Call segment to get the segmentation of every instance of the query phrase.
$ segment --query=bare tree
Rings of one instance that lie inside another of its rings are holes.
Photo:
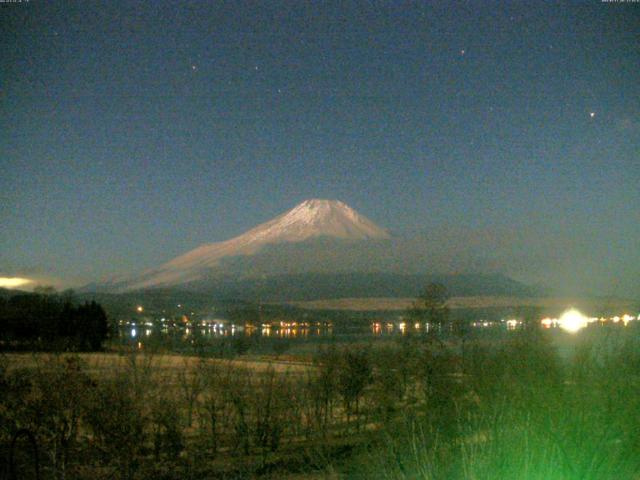
[[[193,423],[193,417],[194,407],[199,395],[201,394],[203,388],[202,381],[202,377],[189,363],[189,359],[186,357],[183,361],[183,368],[180,369],[178,373],[178,381],[180,388],[181,394],[187,406],[187,414],[186,421],[187,427],[191,427]]]
[[[229,368],[226,372],[224,380],[221,384],[225,401],[225,405],[229,407],[228,411],[229,415],[228,419],[233,430],[234,437],[233,448],[236,452],[240,451],[246,455],[249,455],[250,445],[250,428],[249,419],[250,409],[249,400],[251,396],[251,387],[249,377],[245,370],[237,368]]]
[[[288,397],[289,385],[286,377],[279,374],[270,366],[266,372],[262,375],[253,387],[252,403],[253,417],[255,424],[253,431],[255,440],[254,444],[261,449],[262,456],[262,463],[265,464],[268,452],[274,452],[279,448],[281,439],[287,425]]]
[[[93,437],[93,445],[101,453],[105,463],[114,467],[113,477],[119,472],[121,480],[129,480],[134,478],[142,453],[146,437],[145,429],[148,423],[148,419],[139,396],[131,382],[124,375],[116,378],[103,381],[99,384],[91,399],[86,417],[88,427]]]
[[[81,417],[84,413],[84,395],[93,384],[84,372],[82,364],[77,357],[65,358],[52,355],[39,364],[34,376],[30,394],[24,399],[27,415],[24,419],[28,421],[28,426],[36,433],[50,457],[56,478],[63,480],[67,477],[67,471],[77,439]]]
[[[328,349],[320,349],[314,360],[316,367],[314,371],[309,373],[307,380],[307,387],[312,400],[313,410],[312,417],[323,436],[326,436],[328,426],[332,415],[333,405],[337,392],[338,372],[340,368],[340,357],[333,343]]]
[[[216,454],[219,446],[219,439],[222,426],[221,416],[225,406],[223,389],[224,385],[223,369],[218,363],[208,363],[202,362],[199,367],[197,374],[201,376],[203,385],[202,394],[202,401],[200,405],[202,410],[199,416],[200,424],[206,435],[213,454]]]
[[[347,416],[347,424],[349,424],[351,413],[355,414],[357,427],[359,430],[359,404],[363,393],[366,386],[370,384],[372,380],[372,369],[369,357],[368,352],[364,350],[355,350],[347,349],[344,353],[342,359],[341,368],[338,375],[338,390],[343,399]]]
[[[412,321],[421,322],[426,322],[426,327],[432,338],[439,334],[448,323],[449,319],[449,310],[447,303],[450,297],[448,291],[444,285],[437,283],[430,283],[425,288],[422,294],[416,298],[408,312],[408,316]]]
[[[171,460],[175,460],[183,449],[184,445],[183,433],[181,428],[179,403],[165,395],[162,395],[153,402],[151,415],[152,419],[154,454],[156,461],[160,459],[161,455],[167,455]]]

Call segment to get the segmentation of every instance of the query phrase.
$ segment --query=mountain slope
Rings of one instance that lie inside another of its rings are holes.
[[[432,282],[442,283],[452,296],[484,296],[489,295],[519,297],[529,297],[536,296],[540,293],[533,288],[500,274],[402,274],[382,272],[352,273],[326,273],[309,272],[293,274],[277,274],[266,277],[228,278],[214,279],[194,285],[192,291],[206,293],[212,298],[231,300],[277,302],[345,298],[378,298],[383,297],[414,298],[421,293],[426,285]]]
[[[238,236],[226,241],[203,245],[168,262],[156,269],[149,270],[137,277],[128,280],[111,283],[110,288],[119,291],[151,288],[166,287],[191,283],[205,279],[214,271],[220,268],[222,260],[237,257],[244,257],[256,254],[269,245],[298,243],[322,237],[326,237],[344,241],[360,241],[372,239],[388,239],[390,234],[342,202],[335,200],[325,200],[313,199],[304,201],[289,211]]]

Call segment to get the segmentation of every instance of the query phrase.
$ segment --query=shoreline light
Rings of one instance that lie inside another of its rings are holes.
[[[559,326],[563,329],[571,333],[574,333],[586,327],[589,321],[589,319],[576,309],[572,308],[564,312],[558,321]]]

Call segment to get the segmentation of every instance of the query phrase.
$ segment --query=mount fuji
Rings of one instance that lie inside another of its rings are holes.
[[[335,240],[341,245],[374,240],[388,240],[390,236],[388,232],[341,201],[336,200],[310,199],[303,202],[286,212],[269,221],[259,225],[236,237],[225,241],[202,245],[182,255],[171,260],[157,268],[151,269],[129,279],[115,280],[101,286],[111,291],[122,291],[172,287],[205,281],[213,276],[230,273],[230,265],[234,265],[233,272],[240,275],[239,268],[243,271],[241,275],[246,276],[251,269],[252,258],[271,247],[304,244],[318,246],[318,242]],[[265,264],[263,255],[258,263]],[[317,252],[310,256],[317,258]]]
[[[500,274],[456,273],[472,270],[464,268],[468,252],[457,250],[454,241],[433,241],[428,238],[414,239],[391,237],[387,230],[379,226],[341,201],[313,199],[303,202],[288,211],[230,240],[202,245],[157,267],[129,277],[122,277],[98,284],[87,285],[83,291],[99,293],[147,293],[191,292],[208,298],[282,301],[353,297],[414,297],[427,282],[437,281],[444,284],[456,295],[482,295],[487,294],[522,295],[532,292],[528,287]],[[437,251],[443,247],[448,255]]]

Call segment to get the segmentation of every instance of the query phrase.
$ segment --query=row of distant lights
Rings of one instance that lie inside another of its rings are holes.
[[[230,330],[231,334],[235,334],[237,328],[235,324],[228,326],[222,323],[218,323],[212,322],[213,323],[202,322],[200,325],[217,334],[225,333]],[[155,327],[154,323],[150,322],[145,322],[137,325],[136,322],[126,322],[126,325],[131,326],[130,336],[134,338],[137,336],[138,332],[137,326],[144,327]],[[188,325],[185,330],[185,334],[190,335],[193,327],[198,325]],[[146,336],[150,336],[152,332],[152,328],[147,328],[144,330]],[[163,332],[166,332],[168,327],[163,326]],[[166,319],[162,317],[161,322],[164,323]]]
[[[604,323],[610,322],[615,323],[623,323],[625,327],[630,322],[636,320],[640,320],[640,313],[637,317],[627,314],[620,316],[614,316],[609,318],[601,317],[587,317],[577,310],[572,308],[564,312],[560,318],[545,318],[540,321],[544,328],[559,327],[569,332],[576,332],[586,327],[590,324],[599,322]]]
[[[578,309],[572,308],[563,313],[560,318],[545,318],[541,320],[541,325],[546,328],[559,327],[569,332],[576,332],[588,326],[589,324],[598,322],[603,323],[609,322],[618,323],[622,322],[625,326],[630,322],[636,320],[640,320],[640,313],[637,317],[627,314],[608,318],[602,317],[588,317],[583,314]],[[500,321],[506,324],[508,329],[514,329],[524,322],[514,319]],[[493,325],[493,322],[482,321],[471,323],[475,327],[488,327]],[[208,326],[210,328],[223,330],[224,324],[208,324],[203,321],[201,326]],[[282,323],[281,327],[298,327],[296,323],[283,325]],[[399,326],[402,331],[407,327],[404,321]],[[137,306],[137,312],[142,313],[144,310],[142,306]],[[380,329],[380,325],[376,323],[375,327],[376,331]],[[417,322],[414,327],[417,329],[421,326]],[[135,329],[133,329],[131,335],[135,337]],[[151,327],[151,322],[147,322],[146,325]],[[271,325],[263,325],[263,327],[271,327]],[[160,320],[164,323],[165,317]],[[231,329],[236,329],[234,324]],[[306,326],[306,324],[301,325]]]
[[[519,326],[523,326],[523,321],[515,319],[511,319],[505,320],[503,319],[498,323],[506,325],[507,329],[512,330],[516,329]],[[483,320],[479,321],[473,322],[471,324],[472,327],[491,327],[495,326],[498,322]]]
[[[541,320],[541,325],[545,328],[553,328],[558,327],[570,332],[576,332],[586,327],[592,323],[604,323],[611,322],[616,324],[621,322],[625,326],[630,322],[636,320],[640,320],[640,313],[637,317],[627,314],[620,316],[614,316],[609,318],[603,317],[588,317],[584,315],[577,309],[572,308],[567,310],[558,318],[545,318]],[[508,329],[513,330],[524,324],[521,320],[513,319],[503,320],[499,322],[505,324]],[[488,321],[480,321],[471,323],[473,327],[492,327],[496,325],[496,322]]]
[[[590,324],[598,322],[603,323],[611,322],[616,324],[621,323],[626,327],[630,321],[640,320],[640,313],[637,317],[627,314],[608,318],[602,317],[588,317],[584,315],[577,309],[571,308],[566,311],[558,318],[545,318],[541,320],[541,325],[545,328],[559,327],[569,332],[576,332],[584,328]],[[470,323],[472,327],[483,328],[493,327],[499,324],[505,325],[508,330],[514,330],[523,325],[523,321],[515,319],[503,319],[498,322],[483,320]],[[382,329],[382,325],[377,322],[373,324],[373,332],[380,333]],[[407,323],[403,322],[399,324],[400,331],[404,332],[407,327]],[[394,325],[388,322],[387,327],[388,331],[392,330]],[[420,323],[416,323],[414,327],[418,330],[421,326]]]

